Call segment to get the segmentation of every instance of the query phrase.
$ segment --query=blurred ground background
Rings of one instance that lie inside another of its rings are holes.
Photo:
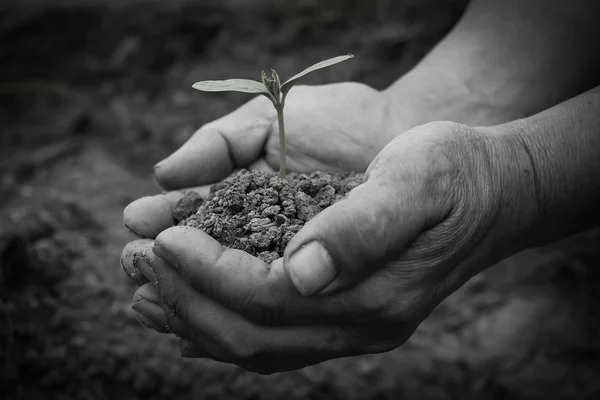
[[[351,52],[358,57],[342,69],[325,70],[308,78],[306,84],[356,79],[382,89],[419,60],[462,14],[465,0],[192,1],[90,0],[68,1],[2,0],[0,7],[0,398],[13,399],[357,399],[600,399],[600,302],[599,233],[593,230],[543,249],[532,250],[509,259],[475,279],[441,305],[402,348],[386,354],[336,360],[298,371],[265,377],[217,363],[179,359],[176,341],[139,326],[129,304],[134,288],[119,268],[120,249],[131,238],[122,226],[122,209],[133,199],[159,191],[151,176],[151,166],[179,146],[202,124],[229,112],[249,99],[243,95],[205,95],[190,88],[196,80],[236,77],[252,78],[260,69],[275,68],[283,77],[324,58]]]

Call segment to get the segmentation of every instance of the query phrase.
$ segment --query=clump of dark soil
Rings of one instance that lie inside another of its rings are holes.
[[[189,193],[180,200],[174,211],[174,216],[178,224],[201,229],[227,247],[243,250],[267,263],[283,256],[283,251],[293,236],[302,228],[304,224],[324,209],[346,197],[351,190],[362,183],[363,173],[332,173],[314,172],[309,175],[290,173],[285,180],[275,174],[243,169],[221,182],[212,186],[208,199],[204,199],[194,192]]]

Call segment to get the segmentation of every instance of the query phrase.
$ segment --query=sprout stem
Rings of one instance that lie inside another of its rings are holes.
[[[286,174],[286,152],[285,131],[283,109],[283,105],[276,105],[275,107],[277,112],[279,132],[280,148],[280,160],[279,177],[285,180]]]

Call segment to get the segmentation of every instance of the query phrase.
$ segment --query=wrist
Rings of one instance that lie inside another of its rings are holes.
[[[531,151],[523,139],[520,124],[506,124],[489,128],[478,128],[485,132],[489,143],[491,156],[490,163],[492,171],[494,191],[499,200],[498,216],[492,229],[494,241],[494,263],[529,247],[536,245],[534,231],[540,216],[540,201],[535,162],[531,155]]]
[[[531,172],[531,160],[516,131],[505,129],[501,126],[489,128],[469,128],[470,136],[464,137],[457,143],[457,154],[460,154],[460,176],[467,176],[466,184],[456,184],[456,188],[462,188],[457,199],[455,209],[460,211],[458,219],[466,223],[466,228],[474,244],[471,248],[472,253],[463,265],[459,272],[467,279],[532,245],[532,231],[538,221],[537,201],[535,181]]]
[[[522,247],[540,246],[597,226],[600,216],[597,205],[600,198],[600,161],[598,157],[600,118],[597,112],[600,101],[600,90],[596,88],[536,115],[488,129],[502,142],[505,154],[510,154],[500,167],[507,171],[505,180],[512,180],[506,186],[505,208],[513,209],[514,218],[519,218],[519,235]]]

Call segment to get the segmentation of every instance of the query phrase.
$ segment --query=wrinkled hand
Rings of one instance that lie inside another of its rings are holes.
[[[166,229],[153,240],[135,241],[125,249],[121,262],[130,275],[134,269],[133,254],[142,254],[135,266],[152,282],[141,286],[134,296],[134,306],[144,323],[159,331],[172,332],[182,338],[182,356],[205,357],[236,364],[253,371],[269,373],[299,368],[333,358],[392,350],[406,341],[437,304],[481,269],[496,260],[490,251],[491,245],[502,242],[511,231],[503,222],[502,170],[494,160],[510,154],[485,132],[450,123],[434,123],[422,126],[397,137],[383,149],[367,169],[364,183],[353,190],[347,198],[328,208],[310,220],[290,242],[283,257],[270,266],[242,251],[225,248],[200,230],[178,227]],[[144,234],[145,224],[135,225],[132,215],[139,215],[144,208],[134,202],[126,212],[135,232]],[[154,213],[155,221],[163,218],[158,211]]]
[[[181,148],[155,167],[155,176],[160,185],[170,191],[159,195],[144,197],[130,204],[124,212],[124,223],[127,228],[142,239],[131,242],[124,249],[121,263],[129,275],[141,285],[149,282],[143,273],[148,255],[148,247],[157,234],[173,225],[172,209],[186,191],[193,190],[207,196],[211,185],[219,181],[239,167],[272,171],[278,168],[279,156],[278,124],[276,114],[268,99],[257,97],[230,114],[204,126]],[[286,108],[286,143],[288,170],[293,172],[330,171],[349,170],[364,171],[375,156],[392,138],[395,133],[402,130],[394,121],[386,98],[379,92],[363,84],[346,82],[320,86],[296,86],[288,98]],[[140,289],[147,297],[154,295],[147,284]],[[149,319],[138,313],[138,319],[147,324]]]

